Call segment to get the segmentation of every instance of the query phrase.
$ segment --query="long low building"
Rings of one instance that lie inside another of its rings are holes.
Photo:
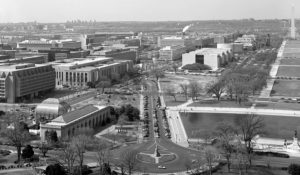
[[[117,74],[121,76],[127,72],[133,67],[133,63],[131,60],[115,61],[111,58],[103,57],[96,58],[74,59],[68,59],[51,63],[56,72],[56,87],[60,88],[64,86],[77,87],[83,87],[87,86],[87,83],[90,82],[95,84],[104,78],[111,78],[113,74]]]
[[[29,63],[24,64],[6,65],[0,66],[0,98],[2,101],[10,103],[21,102],[28,99],[33,99],[33,97],[38,95],[42,92],[46,92],[55,88],[55,70],[49,65],[37,65]]]
[[[200,64],[204,64],[210,66],[212,70],[216,70],[217,69],[223,65],[228,63],[228,62],[232,61],[232,53],[231,49],[223,48],[222,49],[218,48],[204,48],[198,50],[187,53],[182,55],[182,66],[189,64],[199,63]]]
[[[179,45],[177,46],[167,46],[159,50],[159,56],[158,60],[163,61],[173,61],[177,60],[181,58],[183,53],[185,53],[186,49],[184,46]]]
[[[100,106],[88,105],[83,107],[67,113],[60,116],[54,119],[50,122],[45,124],[40,124],[40,136],[42,141],[46,141],[45,135],[46,131],[56,131],[58,137],[62,139],[67,139],[71,137],[76,135],[80,130],[89,129],[94,129],[98,126],[100,126],[104,124],[107,120],[107,119],[111,117],[110,111],[110,107],[106,106]]]

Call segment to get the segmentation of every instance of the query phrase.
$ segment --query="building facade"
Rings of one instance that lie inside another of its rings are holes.
[[[106,123],[107,119],[111,118],[110,109],[110,107],[106,106],[100,106],[88,105],[83,107],[67,113],[60,116],[54,119],[50,122],[45,124],[40,124],[40,136],[42,141],[46,141],[45,135],[46,131],[56,131],[58,137],[62,139],[67,139],[76,135],[80,130],[89,129],[93,129]]]
[[[185,53],[186,50],[184,46],[179,45],[177,46],[167,46],[159,50],[159,56],[158,60],[161,61],[172,61],[177,60],[181,58],[183,53]]]
[[[204,48],[199,50],[198,50],[187,53],[182,55],[182,65],[192,64],[196,63],[203,64],[210,66],[212,70],[216,70],[217,69],[223,65],[228,63],[228,62],[232,61],[232,53],[231,49],[223,48],[224,49],[212,48]]]
[[[64,86],[75,87],[86,87],[88,82],[95,83],[99,82],[102,78],[110,78],[114,74],[123,75],[131,69],[133,65],[133,62],[129,60],[119,61],[115,61],[111,58],[101,57],[96,58],[90,58],[82,59],[78,61],[74,61],[74,59],[70,59],[70,62],[66,63],[67,59],[62,62],[57,62],[53,63],[53,67],[56,73],[56,87],[60,88]]]
[[[25,48],[28,50],[32,51],[47,50],[56,49],[75,50],[80,50],[81,48],[81,43],[80,41],[64,40],[50,40],[43,39],[39,40],[26,40],[18,43],[18,48]]]
[[[55,70],[49,65],[37,65],[29,63],[24,64],[18,64],[14,65],[0,66],[0,99],[9,103],[13,103],[27,99],[31,99],[35,96],[42,92],[46,92],[55,88]]]
[[[136,51],[124,48],[125,49],[115,49],[107,50],[97,51],[91,54],[91,55],[95,56],[99,56],[110,57],[114,59],[115,60],[130,60],[135,63],[136,63],[137,59],[137,53]]]

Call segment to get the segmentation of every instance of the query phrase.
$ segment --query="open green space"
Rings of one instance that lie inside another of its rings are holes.
[[[239,104],[235,101],[226,101],[220,100],[222,101],[213,100],[209,100],[211,101],[205,101],[195,102],[187,106],[192,107],[223,107],[240,108],[250,108],[252,106],[252,102],[243,102],[240,104]]]
[[[284,110],[300,110],[300,104],[298,103],[292,103],[288,102],[290,103],[284,102],[257,102],[255,108],[258,109],[274,109],[279,110],[277,109]]]
[[[300,90],[299,92],[300,86],[300,81],[284,80],[276,80],[274,83],[271,96],[278,96],[295,97],[300,97]],[[299,74],[300,76],[300,72],[299,70]],[[300,71],[300,66],[299,69]]]
[[[181,118],[187,134],[189,138],[202,138],[207,137],[207,134],[213,133],[218,125],[222,122],[229,122],[234,126],[238,127],[241,119],[245,114],[236,114],[204,113],[181,113]],[[261,136],[272,138],[291,139],[295,130],[300,131],[300,117],[274,116],[269,116],[265,115],[261,116],[265,123],[265,127],[264,134]]]
[[[298,58],[285,58],[281,60],[280,59],[280,64],[283,65],[300,65],[300,59]]]
[[[300,66],[279,66],[278,73],[277,71],[277,76],[293,77],[300,77]]]

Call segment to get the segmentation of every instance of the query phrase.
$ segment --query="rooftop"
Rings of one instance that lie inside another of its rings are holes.
[[[47,124],[52,125],[65,125],[79,119],[84,117],[97,111],[99,111],[103,109],[107,108],[107,106],[101,106],[87,105],[83,107],[67,113],[60,116],[54,119],[49,123]]]
[[[228,51],[230,51],[230,49],[228,48],[204,48],[200,49],[195,51],[194,50],[195,54],[212,55],[218,55]]]

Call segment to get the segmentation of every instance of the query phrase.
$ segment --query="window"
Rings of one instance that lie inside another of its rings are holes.
[[[89,81],[87,79],[87,73],[85,73],[85,82]]]
[[[68,81],[68,72],[66,72],[66,81]]]

